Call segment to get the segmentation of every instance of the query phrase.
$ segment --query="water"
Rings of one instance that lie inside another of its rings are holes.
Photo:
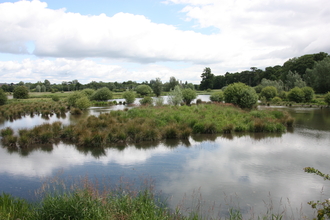
[[[253,134],[242,136],[223,136],[201,135],[192,136],[189,140],[183,142],[175,140],[156,143],[146,143],[135,146],[131,145],[124,148],[107,148],[103,150],[94,150],[78,149],[73,145],[61,143],[51,146],[44,146],[31,151],[11,152],[5,148],[0,147],[0,186],[2,191],[33,200],[33,192],[40,187],[42,179],[59,175],[64,178],[69,177],[88,176],[94,178],[102,179],[107,178],[116,183],[122,176],[138,183],[141,179],[152,178],[155,182],[156,188],[162,191],[163,195],[168,196],[169,205],[173,208],[179,204],[186,208],[204,207],[204,211],[211,215],[220,213],[226,215],[228,207],[239,207],[245,216],[257,215],[273,208],[276,213],[284,210],[287,216],[294,215],[296,220],[301,218],[300,207],[310,219],[313,213],[307,202],[311,200],[321,200],[330,198],[329,188],[330,182],[312,174],[305,173],[302,168],[310,166],[329,174],[330,142],[330,110],[314,108],[285,108],[296,118],[295,127],[284,134]],[[46,121],[36,115],[33,119],[26,117],[13,122],[5,122],[0,128],[10,126],[16,129],[33,126]],[[122,107],[124,106],[111,107],[91,108],[89,114],[95,115]],[[47,121],[61,120],[65,125],[78,119],[67,114],[64,118],[51,117]]]

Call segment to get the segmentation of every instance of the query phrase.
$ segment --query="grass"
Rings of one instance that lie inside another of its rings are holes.
[[[278,110],[262,110],[244,111],[231,105],[221,104],[208,104],[204,105],[184,106],[139,107],[128,110],[120,111],[112,111],[109,113],[101,114],[97,117],[93,115],[80,120],[73,125],[64,126],[59,122],[48,124],[39,125],[29,130],[20,131],[17,137],[13,134],[4,129],[0,133],[4,134],[2,140],[3,144],[7,146],[15,146],[15,140],[17,140],[17,146],[24,147],[28,147],[34,144],[56,143],[60,140],[68,140],[72,141],[79,146],[92,147],[102,147],[117,143],[136,143],[144,141],[156,141],[170,139],[188,139],[191,134],[224,134],[241,132],[285,132],[286,128],[292,126],[294,121],[287,112],[283,112]]]
[[[182,202],[172,209],[168,207],[168,199],[154,189],[154,182],[150,179],[143,179],[139,185],[133,181],[121,179],[120,184],[112,184],[108,181],[104,181],[100,183],[97,179],[91,180],[87,177],[76,179],[62,179],[57,176],[53,178],[45,181],[40,189],[36,191],[37,200],[32,202],[3,193],[0,196],[0,219],[15,220],[42,220],[55,219],[80,220],[84,219],[103,220],[111,219],[114,220],[139,219],[166,220],[188,220],[211,219],[239,220],[244,219],[241,209],[235,205],[224,195],[226,211],[221,211],[215,216],[212,215],[218,211],[214,204],[209,207],[203,207],[205,204],[201,196],[192,195],[194,200],[188,207],[184,204],[188,198],[183,198]],[[252,214],[246,219],[269,219],[273,220],[288,219],[295,219],[287,210],[281,210],[275,211],[272,202],[265,206],[265,212],[258,215]]]

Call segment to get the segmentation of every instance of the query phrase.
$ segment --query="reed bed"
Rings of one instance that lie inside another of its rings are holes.
[[[23,117],[27,115],[32,116],[37,115],[41,115],[44,117],[48,117],[54,115],[52,114],[60,115],[68,110],[66,102],[60,101],[57,102],[53,101],[48,101],[38,102],[40,101],[33,102],[29,102],[13,103],[1,106],[0,107],[0,120],[10,120],[12,121]]]
[[[9,146],[29,147],[34,144],[44,144],[55,143],[61,140],[68,140],[72,141],[79,146],[92,147],[104,147],[116,143],[138,143],[144,141],[156,141],[170,139],[188,139],[191,134],[221,134],[249,132],[274,132],[278,133],[285,132],[287,127],[292,127],[294,120],[287,112],[276,110],[262,110],[244,111],[238,108],[231,106],[219,104],[208,104],[204,105],[186,106],[175,107],[171,106],[153,107],[139,107],[128,110],[120,111],[112,111],[108,113],[102,114],[97,117],[92,115],[86,118],[79,120],[75,125],[64,126],[59,122],[55,122],[51,124],[46,123],[35,127],[31,129],[20,130],[17,137],[6,128],[1,131],[2,140],[4,145]]]

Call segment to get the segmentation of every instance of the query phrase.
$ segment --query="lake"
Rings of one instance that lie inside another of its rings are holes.
[[[0,186],[2,191],[31,200],[34,200],[34,191],[38,189],[44,179],[56,176],[63,178],[74,178],[87,176],[101,180],[106,179],[116,184],[121,179],[138,184],[146,179],[152,179],[156,189],[161,191],[168,201],[170,207],[175,208],[178,204],[182,206],[184,210],[199,207],[201,212],[205,212],[210,216],[227,215],[229,207],[239,208],[245,216],[256,216],[269,210],[274,210],[274,214],[285,210],[285,218],[301,219],[303,215],[311,218],[314,214],[307,202],[313,200],[321,200],[330,198],[329,188],[330,183],[315,175],[304,173],[303,168],[308,166],[316,168],[325,173],[329,173],[330,157],[330,108],[279,107],[285,110],[289,111],[296,120],[293,128],[282,134],[214,135],[195,135],[184,141],[175,140],[153,143],[145,143],[137,145],[129,145],[125,147],[89,150],[83,149],[77,149],[74,145],[60,142],[56,145],[41,146],[29,151],[12,151],[0,146]],[[78,118],[68,113],[60,117],[53,116],[46,120],[38,116],[22,118],[13,122],[6,121],[0,125],[0,129],[10,126],[15,129],[32,127],[45,122],[61,121],[65,124],[74,123]],[[113,110],[126,108],[124,106],[90,108],[88,114],[96,115]]]

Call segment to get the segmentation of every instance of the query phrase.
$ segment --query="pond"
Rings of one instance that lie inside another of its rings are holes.
[[[226,215],[229,207],[239,208],[244,215],[249,216],[264,213],[268,210],[272,210],[276,213],[285,211],[285,215],[300,219],[305,215],[311,219],[313,212],[307,202],[313,200],[321,200],[330,198],[329,188],[330,181],[325,181],[320,177],[303,172],[303,168],[308,166],[316,168],[329,174],[330,156],[330,110],[326,108],[290,108],[280,107],[289,111],[296,120],[294,128],[283,134],[251,134],[238,136],[228,135],[195,135],[185,141],[179,141],[175,140],[155,143],[147,143],[116,148],[107,148],[103,150],[95,150],[77,149],[74,145],[60,142],[56,145],[37,147],[31,151],[12,151],[0,146],[0,185],[3,192],[33,200],[35,190],[39,188],[44,178],[59,176],[64,178],[71,177],[87,176],[101,180],[108,179],[112,182],[116,182],[123,178],[133,182],[140,182],[151,177],[157,190],[161,190],[163,195],[168,197],[169,207],[174,208],[179,204],[186,208],[200,208],[211,216],[219,214]],[[24,117],[17,121],[0,124],[0,129],[9,126],[15,129],[31,127],[37,124],[59,120],[65,124],[74,123],[77,118],[67,114],[57,119],[55,115],[46,120],[40,117]],[[112,110],[124,108],[124,106],[91,108],[87,114],[98,114]]]

